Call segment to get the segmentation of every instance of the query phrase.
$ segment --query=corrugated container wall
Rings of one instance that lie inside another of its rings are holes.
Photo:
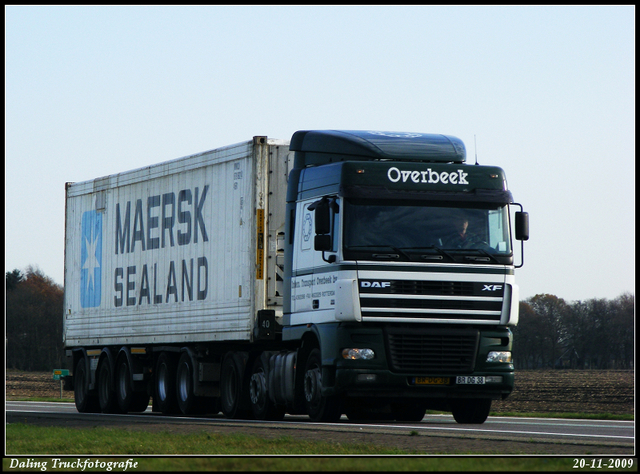
[[[258,309],[272,309],[281,316],[281,268],[285,218],[284,211],[288,171],[293,162],[287,142],[256,137],[250,141],[91,181],[67,185],[65,252],[64,338],[66,347],[117,344],[163,344],[206,341],[251,340]]]

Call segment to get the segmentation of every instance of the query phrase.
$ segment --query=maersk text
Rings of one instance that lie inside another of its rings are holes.
[[[197,244],[199,232],[203,242],[209,241],[203,217],[203,209],[209,185],[205,185],[200,196],[200,189],[196,186],[193,193],[190,189],[180,190],[177,194],[173,192],[160,195],[148,196],[146,202],[146,214],[143,210],[143,199],[136,199],[133,220],[133,229],[131,229],[131,201],[127,201],[122,212],[120,203],[116,203],[115,242],[115,254],[130,253],[136,251],[136,242],[140,242],[141,251],[163,248],[167,246],[186,245],[192,242]],[[176,227],[176,216],[178,224]]]

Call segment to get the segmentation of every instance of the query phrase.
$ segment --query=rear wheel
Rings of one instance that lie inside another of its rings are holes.
[[[452,413],[456,422],[463,424],[481,424],[485,422],[489,414],[491,406],[491,399],[457,399],[450,401]]]
[[[259,420],[281,420],[284,416],[286,407],[282,406],[277,406],[270,398],[267,389],[268,384],[267,375],[267,369],[265,361],[262,357],[258,357],[254,362],[249,383],[249,393],[252,411],[255,418]]]
[[[180,358],[177,369],[176,382],[176,393],[178,405],[182,413],[186,415],[204,412],[204,401],[202,398],[195,395],[195,390],[193,376],[193,366],[191,358],[187,352],[184,352]]]
[[[144,412],[148,405],[150,397],[147,391],[134,391],[131,382],[131,375],[129,366],[126,357],[121,357],[118,362],[116,369],[116,394],[119,407],[121,411],[125,413],[130,412]]]
[[[321,392],[322,388],[321,354],[319,349],[313,349],[310,353],[305,364],[304,381],[304,392],[308,416],[314,421],[330,422],[339,421],[341,414],[341,407],[340,398],[336,396],[323,396]]]
[[[100,406],[98,398],[95,394],[91,394],[88,389],[90,377],[86,366],[86,362],[84,358],[81,358],[76,365],[74,373],[74,397],[77,410],[81,413],[95,413],[100,412]]]
[[[225,416],[229,418],[245,418],[248,416],[247,403],[244,403],[243,396],[243,377],[244,373],[242,360],[237,353],[232,352],[226,355],[222,364],[221,371],[221,391],[220,402],[221,408]]]
[[[105,358],[100,365],[98,372],[98,396],[100,408],[103,413],[120,413],[120,409],[117,402],[113,373],[109,360]]]
[[[179,409],[176,398],[176,366],[175,361],[170,354],[163,352],[158,359],[154,376],[154,409],[156,409],[164,414],[170,414],[177,413]]]

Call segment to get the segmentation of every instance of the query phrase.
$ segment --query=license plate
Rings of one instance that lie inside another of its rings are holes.
[[[456,379],[456,384],[485,384],[485,377],[483,376],[457,376]]]
[[[447,385],[450,381],[448,377],[414,377],[413,380],[413,384],[418,385]]]

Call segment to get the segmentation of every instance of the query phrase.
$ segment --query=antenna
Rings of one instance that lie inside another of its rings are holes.
[[[474,133],[474,142],[475,160],[475,165],[478,165],[477,152],[476,136]]]

